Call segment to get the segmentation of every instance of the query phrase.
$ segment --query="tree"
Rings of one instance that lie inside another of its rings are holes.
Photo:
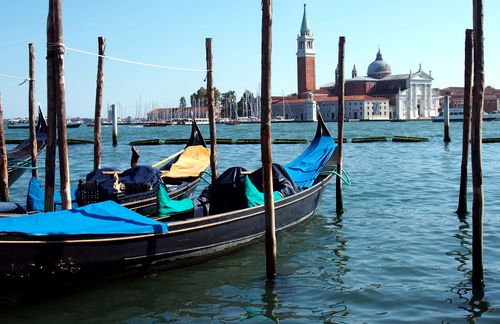
[[[231,108],[236,106],[237,100],[235,91],[231,90],[221,94],[220,101],[221,107],[221,115],[231,118],[234,117],[235,114],[234,110],[231,115]]]
[[[252,114],[250,110],[250,103],[255,99],[254,95],[251,91],[247,90],[245,90],[245,91],[240,99],[239,103],[238,101],[238,106],[239,112],[237,113],[241,116],[248,116],[252,115]]]
[[[184,96],[180,98],[179,107],[180,108],[186,108],[187,106],[186,102],[186,98]]]

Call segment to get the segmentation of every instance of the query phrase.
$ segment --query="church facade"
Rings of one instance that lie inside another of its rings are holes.
[[[426,73],[420,67],[418,71],[413,73],[393,75],[389,64],[383,60],[382,55],[379,49],[375,59],[368,67],[366,76],[358,76],[355,65],[352,71],[352,78],[345,80],[345,120],[425,120],[438,115],[439,101],[440,97],[439,90],[432,88],[432,79],[431,72]],[[279,97],[273,97],[273,117],[293,118],[298,121],[316,121],[316,107],[326,121],[335,121],[337,114],[338,94],[336,82],[329,83],[316,90],[315,69],[315,58],[314,39],[304,5],[304,11],[300,31],[297,37],[297,96]]]
[[[367,76],[357,76],[356,66],[352,70],[352,78],[345,80],[345,96],[358,95],[364,95],[387,98],[390,106],[389,118],[399,120],[408,120],[429,119],[434,116],[438,116],[439,100],[440,96],[439,89],[432,88],[432,79],[431,72],[427,73],[422,70],[420,66],[418,71],[413,73],[393,75],[389,64],[383,60],[382,54],[379,50],[374,61],[368,66],[367,72]],[[330,95],[335,95],[337,91],[335,83],[330,83],[320,88],[327,90]]]

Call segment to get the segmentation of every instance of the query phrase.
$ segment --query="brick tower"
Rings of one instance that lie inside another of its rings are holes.
[[[305,98],[307,97],[306,93],[316,89],[315,76],[315,62],[314,39],[310,29],[306,13],[306,6],[304,3],[304,11],[300,33],[297,38],[297,71],[298,93],[299,98]]]

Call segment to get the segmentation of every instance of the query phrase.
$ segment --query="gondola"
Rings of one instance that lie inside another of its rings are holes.
[[[205,192],[209,192],[211,206],[204,204],[203,215],[196,215],[197,209],[152,218],[142,216],[112,201],[97,203],[72,210],[0,219],[0,281],[3,287],[32,287],[37,284],[47,285],[74,284],[120,276],[141,275],[196,263],[240,249],[262,238],[265,231],[265,213],[262,194],[259,189],[260,170],[251,172],[238,168],[229,168],[194,201],[201,201]],[[313,216],[324,189],[335,176],[331,166],[336,164],[336,146],[320,115],[315,137],[307,149],[296,159],[283,167],[275,164],[274,169],[281,171],[274,175],[275,195],[280,199],[275,201],[276,229],[280,231],[293,227]],[[247,208],[223,211],[229,199],[232,203],[247,200]],[[238,174],[241,181],[236,179],[235,183],[246,184],[243,188],[228,184],[228,174]],[[252,193],[245,198],[236,197],[236,192],[241,190],[246,194]],[[248,179],[254,179],[258,181],[249,186]],[[217,200],[223,205],[216,206]],[[229,188],[237,189],[224,192]]]
[[[9,187],[20,178],[27,169],[31,169],[31,143],[29,137],[15,147],[7,152],[8,166],[8,181]],[[46,147],[47,141],[47,124],[41,110],[39,110],[39,115],[36,127],[37,151],[37,156]]]
[[[160,185],[166,186],[170,199],[181,199],[190,197],[201,180],[202,174],[209,165],[210,152],[198,125],[193,121],[190,137],[184,149],[169,157],[152,165],[137,165],[138,154],[133,147],[131,168],[123,171],[112,168],[103,168],[89,173],[86,177],[85,181],[81,180],[77,187],[73,191],[73,206],[80,207],[94,203],[111,200],[144,216],[150,216],[156,214],[157,210],[156,196]],[[36,179],[32,179],[29,185],[27,207],[28,211],[44,211],[44,195],[41,183]],[[61,207],[56,200],[56,209]]]

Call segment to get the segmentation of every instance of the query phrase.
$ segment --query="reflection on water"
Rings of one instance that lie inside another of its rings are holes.
[[[448,252],[447,255],[452,256],[458,262],[457,271],[462,274],[462,278],[450,291],[458,296],[458,300],[456,302],[459,306],[457,307],[468,312],[469,314],[466,318],[468,322],[475,323],[475,319],[481,317],[482,314],[490,310],[490,306],[488,301],[482,299],[478,300],[468,296],[472,293],[471,280],[472,272],[469,267],[469,262],[472,256],[472,236],[470,233],[470,226],[467,219],[460,219],[458,230],[453,236],[459,243],[457,250]]]
[[[279,318],[275,315],[275,311],[277,307],[278,303],[278,295],[275,289],[275,280],[267,280],[265,286],[264,294],[262,296],[262,301],[264,305],[264,316],[276,323],[279,323]]]

